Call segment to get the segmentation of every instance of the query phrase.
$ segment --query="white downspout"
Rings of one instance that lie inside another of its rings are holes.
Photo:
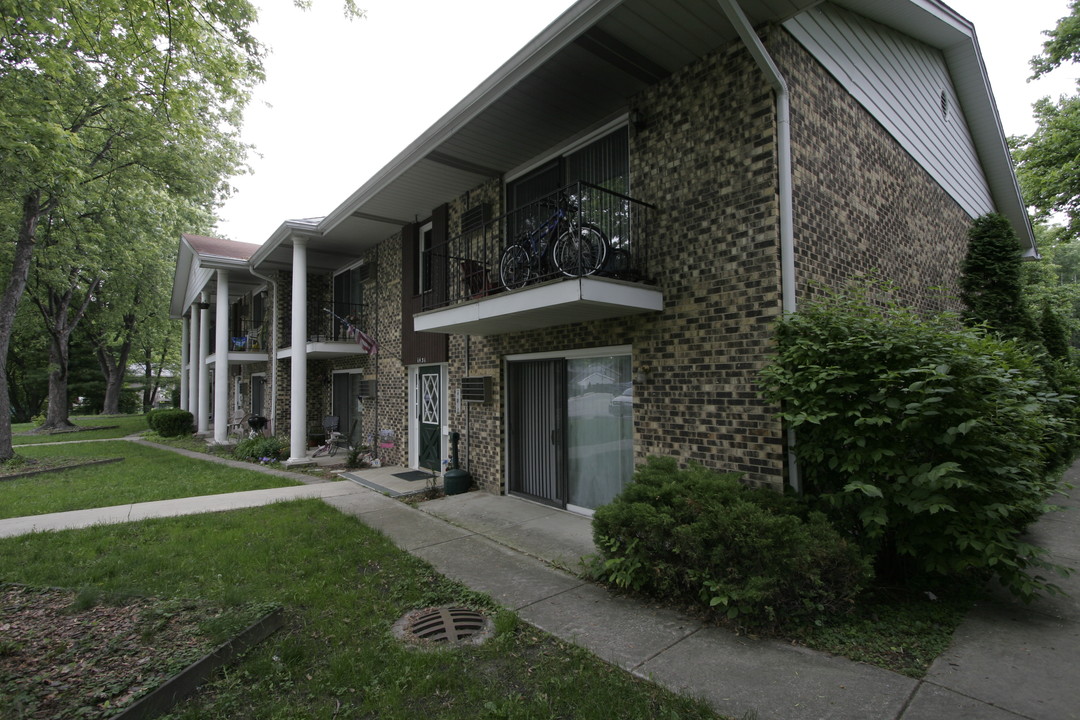
[[[780,225],[782,308],[785,317],[796,312],[796,295],[793,226],[792,155],[790,128],[790,101],[787,83],[736,0],[716,0],[734,27],[756,63],[766,76],[776,93],[778,178]],[[794,430],[788,429],[788,455],[789,483],[797,492],[801,492],[801,481],[794,449],[796,439]]]
[[[276,435],[275,418],[276,418],[277,376],[278,372],[277,361],[278,344],[277,339],[278,331],[277,327],[278,319],[278,285],[277,281],[266,275],[261,274],[253,268],[249,266],[251,274],[266,281],[272,290],[271,329],[268,335],[268,357],[270,368],[270,405],[269,418],[271,434]]]

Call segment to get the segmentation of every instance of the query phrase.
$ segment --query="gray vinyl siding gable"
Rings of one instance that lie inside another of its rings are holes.
[[[991,194],[952,83],[943,53],[908,36],[826,3],[787,21],[784,26],[953,198],[972,218],[994,210]],[[948,109],[943,113],[942,92]]]
[[[197,289],[203,288],[214,278],[214,270],[201,267],[197,262],[193,262],[189,271],[188,288],[189,297],[185,298],[185,307],[199,301],[199,293]],[[193,293],[192,289],[196,289]]]

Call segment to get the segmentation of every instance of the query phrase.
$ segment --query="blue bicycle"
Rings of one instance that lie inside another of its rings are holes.
[[[601,230],[594,225],[580,222],[577,217],[577,208],[564,193],[558,200],[550,217],[538,227],[524,230],[503,252],[499,264],[499,277],[503,286],[509,290],[518,289],[543,278],[559,274],[572,277],[594,274],[603,267],[608,253],[609,243]]]

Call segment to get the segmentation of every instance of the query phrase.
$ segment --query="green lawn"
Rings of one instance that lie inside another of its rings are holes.
[[[43,443],[50,443],[80,440],[119,438],[148,430],[144,415],[138,415],[100,416],[72,416],[70,421],[81,427],[108,427],[108,429],[83,431],[42,435],[20,435],[35,429],[36,425],[32,423],[12,424],[13,445],[18,446]]]
[[[513,612],[498,610],[490,600],[438,575],[426,563],[401,551],[381,534],[319,501],[307,500],[253,509],[0,539],[0,580],[36,585],[96,589],[104,591],[202,599],[225,606],[247,602],[279,603],[287,609],[287,626],[226,671],[167,717],[188,720],[211,718],[425,718],[597,718],[716,718],[706,705],[674,695],[518,621]],[[499,635],[483,646],[427,652],[404,648],[391,634],[392,624],[410,610],[448,603],[462,603],[494,614]]]
[[[19,448],[19,455],[28,459],[52,457],[98,459],[122,457],[123,461],[107,465],[70,469],[22,478],[0,479],[0,518],[5,518],[149,501],[294,485],[299,483],[253,470],[232,469],[213,462],[188,458],[170,451],[153,448],[127,441],[77,444],[24,446]]]

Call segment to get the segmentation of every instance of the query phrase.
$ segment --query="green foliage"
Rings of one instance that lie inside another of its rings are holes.
[[[836,524],[878,558],[879,568],[954,576],[969,573],[992,574],[1023,598],[1051,587],[1042,576],[1025,574],[1028,569],[1048,567],[1043,551],[1020,540],[1023,529],[1048,508],[1044,502],[1057,486],[1048,473],[1074,455],[1077,441],[1071,420],[1077,401],[1054,393],[1044,382],[1040,367],[1013,342],[1003,341],[977,328],[964,328],[950,315],[925,317],[873,294],[882,288],[864,287],[808,305],[778,326],[778,357],[763,373],[766,398],[783,408],[782,416],[798,434],[797,451],[806,493],[828,512]]]
[[[1039,326],[1043,344],[1048,354],[1053,358],[1059,360],[1067,360],[1070,355],[1068,340],[1065,326],[1058,314],[1047,303],[1043,308],[1040,318]]]
[[[1062,324],[1065,343],[1069,348],[1080,347],[1080,243],[1061,240],[1061,229],[1037,225],[1036,230],[1038,244],[1042,257],[1038,262],[1024,262],[1021,269],[1025,302],[1033,316],[1041,316],[1048,307]],[[1043,331],[1043,341],[1049,353],[1054,354],[1050,346],[1059,342],[1055,329],[1051,328],[1049,334]]]
[[[1063,214],[1067,220],[1065,236],[1071,240],[1080,236],[1080,178],[1076,172],[1077,158],[1080,154],[1080,95],[1053,100],[1044,97],[1034,104],[1033,111],[1038,129],[1029,137],[1011,137],[1010,144],[1025,202],[1035,208],[1035,218],[1046,220],[1057,214]]]
[[[960,276],[961,299],[968,308],[965,318],[970,324],[985,324],[1006,337],[1032,340],[1038,338],[1022,301],[1020,244],[1010,223],[1003,215],[989,214],[975,219],[969,230],[969,245]]]
[[[671,458],[652,458],[636,470],[634,480],[613,502],[596,510],[593,523],[594,538],[604,560],[596,572],[601,578],[616,585],[660,597],[702,604],[713,612],[746,626],[771,629],[818,620],[824,612],[846,605],[869,578],[869,565],[853,546],[840,537],[821,513],[808,513],[795,501],[770,490],[745,488],[733,474],[720,475],[695,465],[681,471]]]
[[[1042,53],[1031,60],[1031,65],[1034,73],[1031,79],[1035,79],[1055,69],[1064,63],[1069,62],[1074,63],[1080,60],[1080,0],[1072,0],[1069,4],[1070,14],[1058,20],[1058,24],[1055,28],[1044,32],[1050,39],[1044,43]]]
[[[1036,218],[1044,220],[1057,213],[1062,213],[1069,219],[1064,233],[1067,238],[1076,238],[1080,232],[1080,176],[1077,172],[1077,163],[1080,156],[1080,96],[1069,97],[1063,96],[1055,102],[1049,96],[1036,102],[1033,108],[1038,127],[1031,137],[1013,137],[1009,139],[1017,169],[1017,175],[1026,202],[1036,209]],[[1061,18],[1056,26],[1045,33],[1049,38],[1044,44],[1042,53],[1030,60],[1035,79],[1067,63],[1075,63],[1080,57],[1080,1],[1072,0],[1069,4],[1069,15]]]
[[[156,417],[165,409],[155,409],[149,411],[144,414],[145,419],[148,427],[155,432],[159,432],[156,426]]]
[[[285,459],[289,446],[287,441],[281,438],[257,436],[253,438],[246,438],[239,441],[233,451],[234,456],[242,460],[258,462],[274,462]]]
[[[153,425],[150,427],[163,437],[177,437],[191,434],[194,430],[194,417],[191,412],[180,409],[163,409],[154,412],[152,419]]]

